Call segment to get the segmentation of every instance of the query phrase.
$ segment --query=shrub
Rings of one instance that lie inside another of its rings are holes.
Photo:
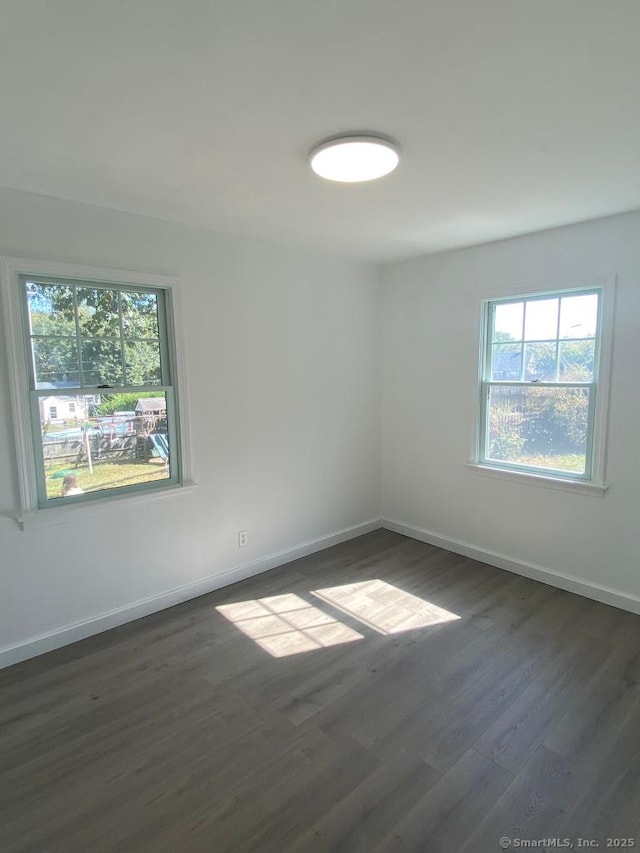
[[[128,392],[109,395],[103,395],[100,403],[98,407],[98,414],[101,416],[107,416],[122,411],[134,411],[137,403],[141,398],[147,398],[159,395],[153,392]]]
[[[490,410],[489,437],[489,448],[490,458],[498,460],[511,460],[521,455],[525,444],[525,439],[522,433],[523,419],[522,412],[512,411],[505,407],[497,407]]]

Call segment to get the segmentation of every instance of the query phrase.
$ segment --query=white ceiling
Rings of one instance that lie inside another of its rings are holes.
[[[259,238],[316,246],[372,260],[384,260],[491,240],[640,207],[640,0],[0,0],[0,185]],[[398,138],[404,151],[399,170],[378,182],[356,186],[325,183],[311,172],[305,159],[310,146],[325,135],[352,129],[384,132]]]

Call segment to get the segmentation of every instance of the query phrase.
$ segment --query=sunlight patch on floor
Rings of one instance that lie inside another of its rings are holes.
[[[273,657],[282,657],[363,639],[361,634],[294,594],[284,594],[217,606],[216,610]]]
[[[312,591],[313,595],[382,634],[393,634],[427,627],[441,623],[459,619],[458,615],[420,598],[379,579],[365,581]]]

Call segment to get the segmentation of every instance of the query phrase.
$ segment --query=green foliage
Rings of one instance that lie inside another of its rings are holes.
[[[518,460],[520,464],[569,472],[583,473],[585,469],[585,452],[578,454],[573,453],[563,454],[558,453],[530,455],[525,454]]]
[[[125,341],[125,354],[128,384],[137,385],[160,383],[160,357],[159,344],[154,342],[147,342],[139,341],[131,342]]]
[[[33,341],[34,362],[37,382],[56,385],[68,382],[78,382],[78,363],[77,344],[75,338],[69,336],[73,329],[66,318],[58,314],[44,312],[32,311],[31,318],[32,333],[44,336]]]
[[[525,445],[525,439],[523,435],[523,427],[524,417],[522,413],[506,405],[499,405],[491,408],[489,414],[489,454],[491,459],[500,460],[515,460],[521,455]]]
[[[82,364],[82,380],[85,385],[134,385],[155,384],[161,381],[157,294],[52,284],[30,284],[28,294],[32,335],[41,336],[32,341],[37,382],[58,385],[80,385],[80,360]]]
[[[542,342],[528,345],[525,349],[525,363],[524,378],[530,380],[539,379],[542,381],[554,381],[556,368],[556,348],[555,343]]]
[[[547,397],[541,408],[538,423],[545,423],[544,435],[535,436],[537,440],[531,442],[537,450],[551,449],[556,451],[569,452],[579,452],[584,450],[587,435],[588,413],[588,397],[587,392],[580,389],[568,388],[555,391]]]
[[[565,387],[561,384],[549,389],[533,384],[521,386],[517,391],[505,391],[494,402],[489,414],[489,445],[492,458],[518,460],[524,455],[577,454],[584,458],[588,424],[589,393],[587,389]],[[593,377],[594,357],[594,340],[577,340],[563,339],[558,342],[558,376],[561,382],[590,383]],[[554,381],[556,377],[556,343],[542,342],[525,345],[524,377],[530,380]]]
[[[126,411],[134,411],[137,403],[139,399],[158,396],[156,392],[147,392],[139,393],[135,392],[133,393],[121,393],[110,395],[103,395],[100,403],[98,407],[98,414],[103,417],[119,412]]]
[[[576,454],[584,458],[588,426],[589,388],[572,388],[559,385],[552,387],[542,387],[532,384],[513,388],[506,388],[494,391],[489,409],[489,452],[491,458],[518,462],[529,456],[547,456],[561,454]]]
[[[538,387],[534,386],[522,388],[517,398],[519,409],[523,413],[520,434],[524,441],[522,451],[527,454],[572,453],[584,453],[588,419],[588,390],[558,386],[551,388]]]
[[[594,365],[594,341],[588,340],[579,340],[577,341],[565,341],[561,342],[560,372],[563,380],[573,382],[588,382],[592,380]]]

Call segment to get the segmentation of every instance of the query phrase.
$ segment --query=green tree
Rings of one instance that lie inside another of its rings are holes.
[[[58,315],[45,312],[36,312],[31,314],[32,331],[39,336],[34,338],[32,343],[34,364],[37,385],[41,387],[50,384],[54,386],[77,383],[79,376],[77,342],[76,338],[69,336],[69,326],[65,318]]]
[[[560,341],[560,375],[562,380],[569,382],[591,382],[593,375],[595,348],[595,340],[578,340],[576,341]]]
[[[36,374],[40,383],[49,382],[55,385],[80,384],[80,360],[83,383],[87,385],[129,385],[158,384],[161,379],[157,296],[151,293],[67,285],[31,283],[27,286]]]

